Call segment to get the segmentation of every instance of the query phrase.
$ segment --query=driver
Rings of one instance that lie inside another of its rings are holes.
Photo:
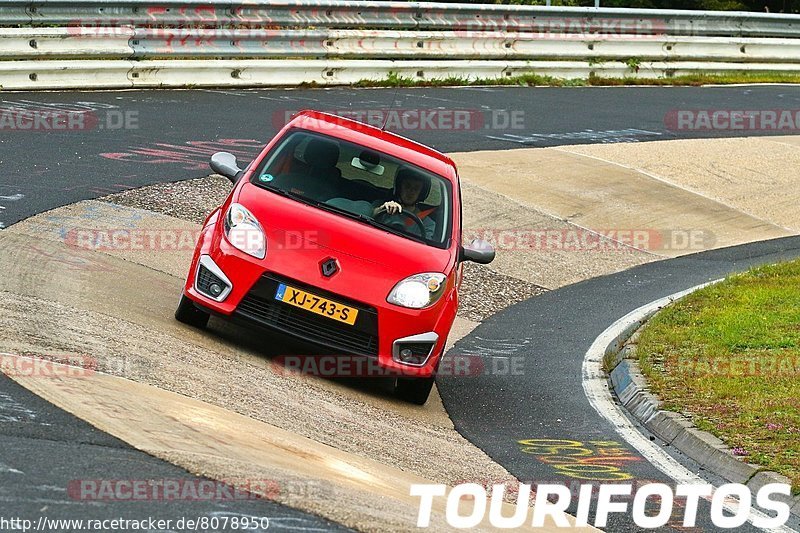
[[[399,215],[404,211],[412,214],[419,218],[424,226],[426,239],[432,239],[435,229],[435,223],[429,216],[436,208],[420,209],[418,204],[428,196],[431,186],[430,177],[404,166],[396,173],[393,199],[385,202],[373,209],[373,217],[386,212],[386,224],[402,224],[409,232],[419,235],[419,227],[410,217]]]

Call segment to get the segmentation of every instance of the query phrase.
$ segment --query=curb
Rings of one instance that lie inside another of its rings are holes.
[[[791,485],[791,481],[785,476],[748,463],[735,457],[721,440],[710,433],[695,428],[690,420],[679,413],[661,410],[661,401],[650,392],[646,379],[641,372],[636,356],[636,348],[639,329],[660,309],[656,309],[634,323],[610,343],[606,350],[606,361],[611,361],[611,371],[609,377],[610,388],[626,411],[655,437],[689,457],[705,469],[732,483],[744,484],[754,493],[768,483],[785,483]],[[789,505],[791,515],[800,519],[800,496],[773,495],[772,497]]]

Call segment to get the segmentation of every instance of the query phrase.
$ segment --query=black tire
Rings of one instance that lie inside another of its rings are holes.
[[[209,321],[210,315],[196,307],[191,300],[184,295],[181,295],[178,306],[175,312],[175,319],[186,324],[200,329],[204,329]]]
[[[435,380],[434,376],[429,378],[398,378],[395,385],[395,394],[400,398],[413,404],[422,405],[426,403]]]

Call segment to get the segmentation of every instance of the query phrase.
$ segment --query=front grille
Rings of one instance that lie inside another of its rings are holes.
[[[199,267],[196,288],[200,292],[213,298],[217,297],[211,294],[210,288],[211,284],[215,283],[224,288],[228,285],[226,283],[201,264]]]
[[[353,301],[301,283],[271,275],[265,275],[260,279],[239,304],[236,314],[280,331],[337,351],[336,353],[372,356],[378,356],[377,313],[375,309]],[[351,326],[275,300],[276,289],[281,282],[307,291],[357,308],[359,313],[355,324]]]

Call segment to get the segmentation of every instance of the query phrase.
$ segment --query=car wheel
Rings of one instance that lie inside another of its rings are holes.
[[[184,295],[181,295],[178,306],[175,312],[175,318],[179,321],[188,325],[201,329],[206,328],[210,316],[208,313],[204,312],[196,307],[191,300]]]
[[[434,376],[427,378],[398,378],[395,385],[395,394],[400,398],[411,403],[422,405],[426,403],[435,380]]]

